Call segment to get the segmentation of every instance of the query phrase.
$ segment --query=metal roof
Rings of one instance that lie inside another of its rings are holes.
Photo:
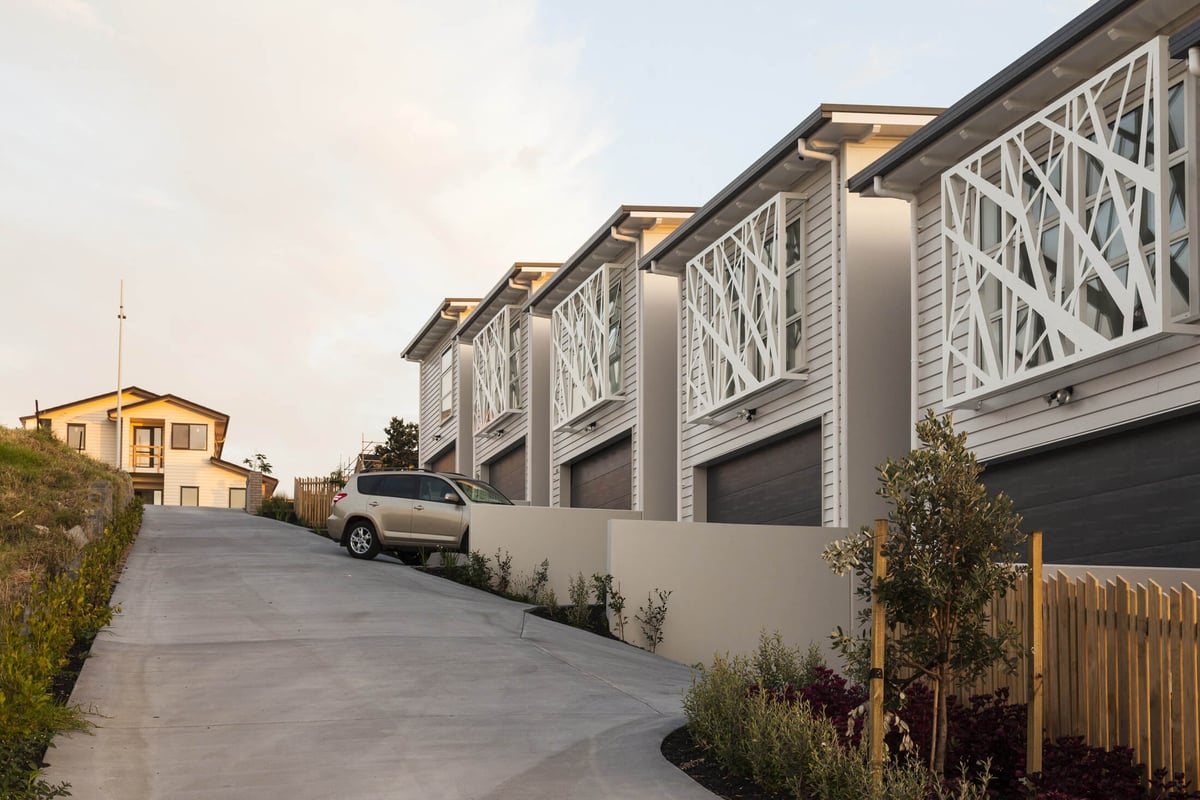
[[[530,297],[530,293],[559,268],[560,264],[532,262],[518,262],[507,271],[504,276],[463,320],[457,330],[456,335],[469,341],[473,340],[505,306],[522,304]]]
[[[446,298],[434,313],[405,348],[402,355],[405,360],[420,362],[425,360],[442,341],[456,330],[464,315],[479,303],[479,298]]]

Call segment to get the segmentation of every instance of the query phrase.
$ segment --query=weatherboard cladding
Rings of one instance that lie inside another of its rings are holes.
[[[953,411],[957,427],[969,435],[969,444],[983,461],[1097,433],[1135,421],[1194,405],[1200,397],[1200,336],[1174,335],[1099,358],[1084,374],[1095,377],[1073,377],[1071,372],[1050,374],[1033,385],[1046,387],[1044,392],[1025,391],[1015,395],[1003,393]],[[917,192],[919,206],[918,221],[918,402],[920,414],[931,408],[943,412],[943,388],[944,262],[941,237],[941,198],[940,175],[933,175]],[[1067,408],[1049,408],[1044,395],[1065,385],[1073,385],[1073,399]],[[1181,75],[1185,67],[1178,63],[1171,66],[1172,81]],[[1189,132],[1191,148],[1198,146],[1195,130]]]
[[[456,401],[452,403],[452,412],[444,422],[441,418],[441,357],[447,346],[452,346],[453,359],[451,368],[453,377],[453,398],[459,398],[459,384],[461,373],[459,362],[461,350],[452,331],[446,335],[420,364],[420,421],[418,450],[419,466],[426,464],[449,445],[456,442],[458,408]],[[440,434],[440,439],[434,440]]]
[[[637,381],[637,339],[640,334],[638,314],[640,287],[640,275],[635,265],[635,254],[632,246],[622,252],[620,259],[612,262],[622,265],[621,276],[623,315],[622,352],[623,366],[622,371],[624,400],[613,401],[601,409],[580,419],[578,423],[579,430],[557,430],[552,432],[551,506],[562,505],[561,467],[585,455],[626,432],[631,432],[634,458],[632,459],[633,509],[640,509],[642,500],[639,495],[639,433],[636,425],[639,396]],[[592,432],[584,432],[581,427],[592,422],[597,424]]]
[[[680,520],[695,520],[695,481],[704,479],[704,465],[778,435],[820,421],[822,443],[822,524],[830,524],[833,518],[835,426],[831,424],[832,408],[832,244],[829,172],[827,167],[805,174],[789,191],[805,194],[808,198],[804,207],[806,234],[805,265],[805,315],[808,379],[804,381],[786,381],[748,401],[746,405],[757,409],[756,421],[748,423],[735,420],[714,425],[683,422],[681,434],[680,491]],[[680,391],[679,404],[680,419],[686,419],[685,394]],[[681,320],[679,334],[683,342],[686,322]],[[687,359],[681,358],[681,369],[686,369]]]

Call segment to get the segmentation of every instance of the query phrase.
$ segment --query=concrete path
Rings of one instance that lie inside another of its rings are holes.
[[[660,756],[660,738],[681,723],[681,692],[689,682],[688,668],[628,646],[522,614],[522,606],[421,573],[384,556],[373,562],[354,561],[330,541],[299,528],[223,510],[150,507],[114,599],[123,611],[98,638],[71,700],[96,712],[94,732],[58,738],[47,754],[49,781],[69,781],[74,798],[298,798],[477,798],[486,800],[553,798],[713,798]]]

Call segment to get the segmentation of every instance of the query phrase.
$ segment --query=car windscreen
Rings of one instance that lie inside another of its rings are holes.
[[[461,492],[472,502],[494,504],[513,504],[510,500],[494,487],[484,482],[458,478],[453,480]]]

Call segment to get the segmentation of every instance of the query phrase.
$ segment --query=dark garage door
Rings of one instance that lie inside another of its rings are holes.
[[[1043,530],[1043,555],[1046,562],[1200,568],[1200,415],[1193,414],[1127,430],[1031,456],[987,466],[982,479],[992,492],[1003,491],[1012,497],[1017,511],[1024,517],[1023,531]]]
[[[524,500],[526,484],[525,476],[526,468],[525,446],[523,442],[516,447],[492,461],[488,465],[489,482],[512,500]]]
[[[626,437],[571,464],[571,506],[583,508],[632,509],[632,490],[631,437]]]
[[[709,465],[707,469],[707,521],[714,522],[767,524],[820,525],[822,512],[820,431],[818,427],[771,442],[718,463]]]
[[[453,446],[443,453],[435,457],[431,465],[433,470],[439,472],[452,472],[456,471],[456,451]]]

